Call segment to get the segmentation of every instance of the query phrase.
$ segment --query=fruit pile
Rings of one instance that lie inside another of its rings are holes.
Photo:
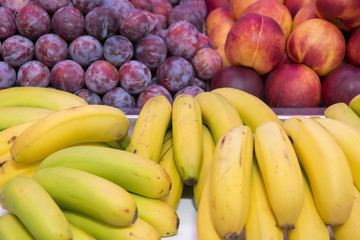
[[[358,0],[341,0],[337,1],[327,0],[226,0],[218,1],[210,0],[208,4],[212,4],[206,19],[206,32],[216,49],[223,57],[224,66],[211,81],[210,90],[219,87],[234,87],[244,90],[264,99],[266,103],[272,107],[326,107],[337,102],[343,102],[348,103],[356,95],[360,93],[360,4]]]
[[[38,0],[0,0],[0,89],[16,86],[26,86],[49,87],[69,92],[84,98],[89,104],[102,104],[122,108],[142,107],[149,97],[160,94],[166,96],[171,102],[175,95],[182,93],[196,94],[207,90],[207,82],[222,65],[222,59],[219,53],[215,51],[211,42],[204,31],[205,26],[206,4],[204,0],[60,0],[50,1]]]
[[[162,95],[150,98],[141,110],[130,134],[129,129],[129,119],[120,109],[109,106],[88,104],[79,96],[51,88],[27,87],[0,90],[0,110],[24,111],[38,108],[53,111],[46,115],[31,119],[19,114],[17,119],[6,114],[1,114],[0,122],[9,122],[0,133],[0,170],[1,205],[6,211],[0,218],[0,238],[5,240],[18,239],[100,239],[108,240],[129,239],[159,239],[177,235],[182,222],[177,211],[185,186],[192,188],[197,220],[196,225],[197,239],[238,239],[244,234],[246,239],[313,239],[328,239],[333,235],[337,239],[360,239],[360,157],[360,95],[355,96],[350,103],[336,103],[325,109],[324,117],[292,116],[282,120],[260,99],[244,91],[232,88],[220,88],[193,96],[189,94],[179,95],[172,103]],[[14,93],[25,98],[8,98]],[[30,95],[34,101],[26,101]]]

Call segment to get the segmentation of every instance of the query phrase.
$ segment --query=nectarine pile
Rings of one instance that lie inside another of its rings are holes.
[[[228,0],[228,4],[224,4],[209,12],[206,21],[209,39],[225,39],[222,46],[215,46],[222,57],[226,67],[249,68],[255,71],[262,80],[260,83],[255,79],[252,88],[263,89],[263,99],[272,107],[325,107],[337,102],[343,102],[348,103],[351,98],[360,93],[360,51],[360,1],[355,0]],[[214,76],[212,80],[216,86],[226,86],[235,87],[252,93],[255,89],[249,89],[247,83],[250,79],[242,77],[244,71],[238,71],[240,76],[227,79],[219,79],[220,74]],[[216,28],[223,28],[222,33],[227,32],[227,36],[218,36],[214,33]],[[228,22],[232,22],[232,27],[228,29]],[[244,83],[236,83],[240,80]]]

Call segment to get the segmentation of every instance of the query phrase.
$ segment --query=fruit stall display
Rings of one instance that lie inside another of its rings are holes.
[[[358,146],[360,142],[360,3],[356,0],[56,0],[0,0],[0,215],[0,239],[106,239],[190,239],[360,239],[360,154]]]

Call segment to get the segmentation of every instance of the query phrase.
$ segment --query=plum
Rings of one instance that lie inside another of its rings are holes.
[[[148,32],[150,27],[149,20],[147,16],[144,12],[143,10],[138,9],[134,8],[129,10],[120,23],[119,29],[120,33],[126,37],[131,41],[136,41],[140,39],[145,36]]]
[[[165,60],[167,56],[167,46],[165,42],[161,37],[154,35],[150,34],[140,40],[139,41],[136,46],[135,51],[135,55],[137,60],[145,64],[145,65],[151,69],[155,69],[159,67],[161,63],[163,63]]]
[[[97,39],[96,38],[89,35],[82,35],[73,40],[70,44],[68,49],[70,58],[80,64],[81,66],[85,67],[89,66],[92,62],[102,59],[103,55],[103,48],[101,42]]]
[[[48,67],[52,67],[57,63],[66,59],[68,52],[68,46],[65,40],[63,39],[59,36],[53,33],[49,33],[44,35],[37,39],[35,43],[35,55],[36,59],[44,64]]]
[[[96,38],[101,41],[102,41],[111,36],[116,34],[118,31],[119,25],[118,20],[116,14],[113,9],[103,6],[99,6],[92,9],[90,12],[89,11],[85,17],[85,29],[87,33],[88,34]]]
[[[0,62],[0,89],[4,89],[9,88],[15,85],[16,81],[16,72],[14,68],[9,64],[7,62],[1,61]]]
[[[87,69],[85,73],[85,84],[88,89],[95,93],[100,95],[104,94],[108,91],[117,86],[119,82],[119,75],[118,71],[115,66],[108,62],[103,60],[99,60],[94,62],[87,68]]]
[[[120,67],[119,72],[120,86],[125,90],[131,94],[138,94],[145,90],[150,84],[152,78],[150,69],[144,64],[136,60],[132,60],[125,63]]]
[[[25,87],[29,86],[40,87],[48,87],[50,83],[50,71],[48,67],[44,64],[39,61],[35,60],[32,60],[22,65],[19,69],[17,73],[17,77],[16,84],[19,86]]]
[[[197,10],[191,6],[186,4],[182,4],[184,5],[178,5],[172,8],[172,9],[169,13],[167,19],[169,25],[179,21],[184,21],[192,23],[200,33],[204,31],[205,24],[205,20]]]
[[[3,7],[0,7],[0,40],[6,39],[7,38],[15,34],[16,30],[17,30],[16,26],[15,17],[13,13],[7,8]]]
[[[102,103],[101,99],[99,95],[86,88],[80,88],[82,89],[77,90],[74,94],[82,98],[89,104],[98,105],[102,104]]]
[[[201,49],[197,51],[191,61],[195,71],[195,74],[199,79],[204,80],[211,80],[211,79],[216,73],[218,71],[222,68],[223,64],[221,55],[214,49],[210,48],[201,48]]]
[[[103,53],[105,60],[109,62],[115,66],[115,67],[119,67],[123,64],[128,61],[133,57],[134,53],[134,48],[130,40],[125,37],[121,35],[115,35],[106,39],[103,45]]]
[[[166,89],[166,88],[161,85],[157,84],[153,84],[149,86],[144,90],[144,91],[140,93],[137,100],[136,105],[138,108],[142,108],[144,105],[150,98],[161,95],[165,96],[169,101],[171,104],[173,100],[171,93]]]
[[[6,39],[3,43],[1,49],[2,56],[4,61],[5,61],[14,67],[17,68],[24,64],[25,63],[33,59],[35,50],[34,49],[34,43],[29,39],[20,35],[16,34]]]
[[[36,0],[36,3],[42,7],[51,15],[53,15],[57,10],[61,8],[69,5],[70,1],[71,0],[50,0],[52,1],[46,0]]]
[[[67,6],[57,10],[54,14],[52,18],[52,23],[51,21],[53,31],[62,38],[67,41],[71,41],[83,34],[85,29],[85,20],[83,15],[81,11],[76,8],[72,6]]]
[[[101,5],[102,4],[102,0],[72,0],[72,3],[74,7],[78,9],[85,15],[90,11],[96,7]]]
[[[115,87],[104,94],[102,98],[102,104],[115,107],[118,108],[132,108],[136,106],[135,100],[134,97],[122,88],[120,87]]]
[[[202,92],[203,92],[205,91],[201,88],[197,86],[188,86],[184,88],[175,93],[173,98],[175,99],[178,95],[185,94],[192,95],[194,97],[198,94]]]
[[[50,76],[50,82],[53,87],[57,89],[73,93],[75,92],[84,86],[84,72],[83,68],[79,64],[72,60],[65,60],[59,62],[51,69]]]
[[[110,8],[114,10],[116,14],[119,21],[122,21],[127,12],[135,8],[132,3],[128,0],[103,0],[102,2],[102,6],[105,6]]]

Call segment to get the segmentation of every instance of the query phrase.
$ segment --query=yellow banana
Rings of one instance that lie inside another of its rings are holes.
[[[1,216],[0,217],[0,239],[5,240],[35,240],[35,239],[22,223],[14,214],[8,213]]]
[[[68,147],[53,153],[44,159],[39,166],[37,170],[54,167],[64,167],[77,169],[91,173],[113,182],[130,192],[136,193],[140,195],[152,198],[160,198],[166,196],[169,192],[172,185],[170,176],[168,174],[159,164],[135,154],[123,150],[94,146],[75,146],[73,147]]]
[[[21,133],[32,124],[37,120],[33,120],[35,121],[32,121],[16,125],[12,127],[6,129],[2,131],[0,131],[0,155],[4,154],[10,151],[11,147],[12,147],[13,143],[17,137]]]
[[[145,197],[135,194],[131,194],[135,201],[138,209],[138,217],[145,221],[151,225],[157,230],[161,237],[168,237],[172,236],[177,235],[180,222],[176,210],[170,206],[166,203],[159,199],[153,199]]]
[[[329,131],[330,133],[336,140],[344,152],[345,154],[351,170],[354,184],[360,189],[360,148],[359,150],[360,142],[360,130],[357,129],[339,120],[327,118],[320,118],[315,120],[317,122]]]
[[[86,105],[67,109],[55,112],[38,120],[21,133],[16,139],[11,149],[11,154],[15,161],[23,163],[39,161],[52,153],[65,147],[84,142],[111,142],[116,141],[123,137],[127,132],[129,128],[129,121],[125,114],[120,110],[113,107],[102,105]]]
[[[286,133],[276,122],[270,121],[264,123],[257,127],[254,139],[254,147],[257,160],[266,189],[267,195],[272,209],[276,217],[279,226],[284,230],[289,230],[295,228],[295,224],[301,210],[303,203],[304,197],[303,180],[300,165],[296,154],[291,142]]]
[[[36,180],[49,194],[61,208],[79,212],[95,218],[114,226],[128,226],[135,222],[137,215],[137,211],[136,204],[130,193],[114,183],[95,175],[80,170],[61,167],[55,167],[51,168],[47,168],[36,171],[32,178]]]
[[[192,95],[182,94],[175,98],[173,105],[172,123],[173,145],[175,163],[182,179],[185,185],[193,185],[197,183],[201,166],[203,153],[202,132],[202,119],[200,106]]]
[[[135,123],[130,142],[126,150],[130,152],[138,154],[144,157],[152,160],[157,163],[159,162],[160,154],[164,137],[165,134],[171,123],[171,119],[172,109],[171,103],[164,96],[160,95],[152,98],[147,101],[141,110]]]
[[[216,143],[226,131],[232,127],[239,125],[243,125],[242,121],[237,111],[233,105],[223,96],[215,92],[203,92],[196,95],[195,99],[200,105],[203,123],[209,127]]]
[[[238,89],[232,88],[218,88],[211,91],[218,93],[222,95],[235,107],[239,114],[242,120],[243,124],[249,126],[254,133],[256,128],[263,123],[269,121],[274,121],[282,126],[283,123],[276,114],[267,104],[257,97],[246,92]]]
[[[8,152],[1,156],[0,157],[0,189],[3,185],[3,184],[12,178],[16,176],[23,175],[32,176],[32,175],[40,164],[40,161],[32,163],[18,163],[13,160],[10,153]]]
[[[164,138],[164,143],[163,145],[159,162],[159,165],[164,168],[169,175],[171,180],[171,188],[169,194],[159,199],[165,202],[174,209],[177,209],[179,203],[182,196],[184,184],[178,171],[175,164],[173,148],[173,144],[171,135],[172,131],[168,130]]]
[[[203,158],[198,181],[193,187],[193,196],[196,209],[197,209],[200,201],[205,182],[211,170],[213,154],[215,147],[215,143],[212,135],[208,127],[204,125],[203,126]]]
[[[96,240],[95,238],[85,231],[72,224],[70,224],[70,228],[72,232],[73,236],[73,240]]]
[[[269,201],[264,183],[261,174],[259,167],[255,159],[254,159],[252,168],[251,181],[250,205],[249,212],[247,219],[245,223],[245,236],[247,240],[257,240],[268,239],[277,240],[275,239],[284,240],[284,235],[282,229],[278,225],[276,218],[272,209]]]
[[[328,131],[313,119],[308,118],[304,116],[292,116],[284,121],[283,127],[286,132],[292,141],[300,163],[304,169],[309,180],[316,205],[323,220],[328,225],[333,226],[343,224],[350,214],[353,203],[353,188],[352,190],[353,181],[350,168],[345,155],[340,146]]]
[[[225,239],[237,239],[243,228],[248,215],[250,199],[250,186],[251,172],[253,157],[253,136],[251,130],[248,126],[240,126],[229,129],[218,142],[215,147],[211,171],[210,198],[212,220],[219,234]]]
[[[358,189],[354,186],[354,204],[351,213],[349,217],[345,222],[344,224],[338,226],[332,227],[332,230],[336,240],[337,240],[360,239],[360,220],[359,222],[360,216],[360,193]]]
[[[123,150],[127,150],[126,149],[128,146],[130,142],[131,138],[132,137],[128,134],[130,133],[126,133],[124,137],[123,136],[120,140],[113,142],[108,142],[107,144],[111,147]]]
[[[344,102],[340,102],[331,105],[324,110],[324,116],[327,118],[335,119],[346,123],[356,128],[360,131],[360,119],[358,115],[345,103]]]
[[[160,240],[161,236],[153,226],[138,217],[135,222],[129,226],[125,227],[115,227],[94,219],[85,215],[73,211],[63,210],[64,214],[70,223],[84,230],[97,239],[108,240],[146,240]]]
[[[2,207],[19,218],[19,220],[23,223],[25,227],[32,235],[36,239],[46,240],[50,239],[54,240],[61,239],[72,240],[72,235],[69,224],[67,220],[59,207],[43,187],[30,177],[18,176],[11,179],[4,184],[1,190],[1,203]]]
[[[350,108],[359,116],[360,116],[360,94],[357,95],[351,99],[351,100],[348,105],[349,105]]]
[[[52,113],[56,111],[54,111],[49,109],[30,107],[0,107],[0,131],[19,124],[39,119]]]
[[[303,173],[304,193],[305,194],[304,203],[299,216],[297,220],[295,229],[286,232],[289,240],[306,240],[310,239],[323,240],[330,240],[330,236],[328,228],[325,224],[321,217],[315,204],[309,183],[305,173]]]
[[[88,105],[86,101],[80,97],[74,94],[64,91],[51,88],[37,87],[14,87],[0,90],[0,107],[32,107],[43,108],[52,110],[56,111],[74,107],[79,106],[83,106]]]
[[[210,191],[210,184],[211,178],[210,180],[211,175],[208,175],[204,183],[202,194],[197,210],[196,228],[197,232],[197,239],[200,240],[220,240],[224,239],[222,237],[217,231],[211,217]]]

